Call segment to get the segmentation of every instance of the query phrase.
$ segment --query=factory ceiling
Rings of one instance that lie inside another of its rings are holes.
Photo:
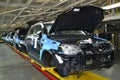
[[[12,30],[17,27],[25,27],[27,25],[26,22],[33,20],[48,21],[46,22],[50,21],[53,21],[56,17],[58,15],[65,10],[72,7],[76,6],[91,5],[101,7],[115,3],[120,2],[119,0],[0,0],[0,34],[4,32]],[[107,10],[105,15],[110,17],[116,15],[120,16],[119,15],[120,9],[118,8],[114,8],[116,9]]]

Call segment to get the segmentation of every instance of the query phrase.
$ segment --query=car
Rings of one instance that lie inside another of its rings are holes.
[[[25,41],[24,40],[26,36],[28,29],[29,28],[19,27],[17,29],[16,27],[13,37],[13,46],[17,49],[22,52],[25,52],[26,53]]]
[[[9,37],[11,32],[8,32],[6,35],[5,40],[8,44],[10,40],[10,38]]]
[[[10,31],[12,32],[9,32],[9,36],[8,37],[9,41],[8,41],[11,46],[13,46],[13,39],[14,31]]]
[[[79,7],[74,7],[65,11],[57,17],[54,23],[51,23],[39,22],[33,25],[28,31],[27,35],[25,39],[25,42],[28,53],[29,54],[31,58],[35,60],[41,64],[46,67],[56,67],[56,70],[60,76],[64,77],[69,75],[71,74],[75,74],[79,73],[79,74],[86,70],[90,70],[104,68],[108,68],[112,66],[115,62],[114,57],[114,47],[112,43],[106,39],[98,37],[97,37],[93,34],[98,25],[101,23],[104,18],[104,10],[98,7],[92,6],[83,6]]]
[[[5,41],[6,43],[7,38],[6,38],[8,33],[6,33],[2,34],[2,37],[1,37],[3,41]]]
[[[10,43],[12,40],[10,36],[11,36],[12,31],[10,31],[5,33],[0,37],[5,41],[5,42]]]

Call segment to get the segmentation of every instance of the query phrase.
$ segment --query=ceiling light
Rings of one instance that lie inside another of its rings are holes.
[[[106,9],[106,10],[115,8],[120,7],[120,2],[118,3],[117,3],[110,5],[102,7],[102,9]]]

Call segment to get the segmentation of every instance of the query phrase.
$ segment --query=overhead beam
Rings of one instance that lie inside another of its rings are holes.
[[[27,7],[23,7],[21,8],[15,9],[7,11],[1,12],[0,15],[7,14],[13,12],[18,11],[22,9],[25,9]]]
[[[17,16],[15,16],[13,20],[10,22],[9,26],[11,26],[11,25],[22,13],[27,7],[23,8],[25,9],[21,9]],[[33,1],[34,0],[27,0],[26,5],[29,6]]]
[[[7,6],[6,4],[4,12],[5,11],[7,11],[8,5]],[[4,14],[3,16],[2,23],[4,23]],[[6,3],[9,4],[9,2],[11,1],[7,0]]]
[[[24,10],[25,9],[27,8],[22,9],[17,15],[17,16],[14,17],[12,21],[11,21],[9,25],[10,25],[21,15]]]
[[[71,4],[64,8],[64,10],[77,5],[85,1],[86,0],[79,0],[81,1],[77,1],[72,4]],[[87,5],[96,1],[98,0],[93,0],[86,3],[80,5]],[[54,12],[54,13],[47,15],[47,17],[51,16],[57,13],[58,12]],[[44,18],[39,18],[41,19],[45,18],[43,17]],[[46,16],[45,15],[45,17],[46,17]]]
[[[118,15],[109,16],[105,16],[105,17],[103,21],[104,22],[105,21],[109,21],[116,20],[120,19],[120,14],[116,14]]]
[[[41,7],[48,3],[49,0],[46,0],[45,2],[38,6]],[[27,16],[25,16],[22,20],[22,21],[26,19],[25,18],[29,17]],[[28,14],[29,16],[33,14],[31,13]]]
[[[87,1],[81,5],[84,5],[82,6],[87,5],[93,3],[99,0],[89,0],[91,1]]]
[[[63,12],[66,8],[67,9],[76,5],[83,2],[84,1],[86,0],[79,0],[81,1],[77,1],[70,5],[69,5],[62,10]],[[50,16],[55,14],[59,12],[62,12],[60,11],[56,12],[54,12],[46,16]],[[42,17],[42,19],[43,19],[43,18]]]
[[[41,13],[41,15],[44,14],[50,14],[57,13],[62,11],[64,10],[58,10],[53,12],[51,11],[52,12]],[[19,16],[20,17],[25,17],[36,16],[40,14],[38,13],[36,14],[23,15]]]
[[[53,8],[54,8],[68,1],[69,0],[65,0],[58,2],[51,8],[46,10],[41,13],[40,13],[36,16],[33,17],[28,20],[27,20],[20,25],[27,23],[26,22],[30,21],[34,19],[38,16],[43,15],[41,14],[45,13]]]
[[[54,8],[68,1],[69,0],[62,0],[55,5],[52,7]]]
[[[69,8],[81,3],[86,0],[80,0],[78,1],[77,1],[67,6],[66,8]]]
[[[19,8],[7,11],[1,12],[0,15],[2,15],[10,13],[21,10],[25,8],[28,8],[33,6],[29,5],[28,7],[24,6],[21,6],[22,8]],[[45,7],[38,5],[34,5],[33,7],[38,8],[44,8],[49,9],[47,8],[51,8],[53,7],[47,6],[43,6]],[[62,8],[52,8],[54,9],[60,9]],[[2,4],[1,1],[0,4]],[[17,3],[14,4],[17,5]],[[4,5],[4,4],[3,3],[3,5]],[[7,4],[6,3],[6,5],[7,5]],[[9,7],[9,4],[8,5]],[[20,3],[20,5],[21,5],[21,4]],[[37,6],[38,6],[39,7],[37,7]],[[19,7],[20,7],[20,6],[19,6]]]
[[[8,14],[2,14],[5,16],[11,16],[9,17],[13,16],[16,16],[17,14],[10,13]]]
[[[106,0],[105,4],[104,2],[102,6],[106,6],[104,5],[108,4],[109,0]]]
[[[11,3],[7,4],[6,2],[1,2],[0,0],[0,4],[1,6],[5,6],[8,5],[6,6],[19,7],[26,7],[28,6],[24,3]],[[40,8],[40,5],[38,4],[32,4],[27,7],[29,8]],[[41,7],[44,8],[49,8],[53,6],[43,6],[45,7]],[[49,0],[49,1],[50,1],[51,0]],[[44,3],[44,2],[43,1],[43,3]]]
[[[4,21],[12,21],[10,19],[8,20],[5,19]],[[0,21],[1,23],[3,22],[1,21]]]

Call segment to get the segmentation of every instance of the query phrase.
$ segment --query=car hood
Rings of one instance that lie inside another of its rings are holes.
[[[67,30],[81,30],[86,31],[92,33],[94,30],[103,19],[104,17],[104,10],[100,8],[92,6],[85,6],[81,7],[75,7],[68,10],[59,15],[56,19],[55,22],[52,27],[50,31],[50,33],[58,31]]]

